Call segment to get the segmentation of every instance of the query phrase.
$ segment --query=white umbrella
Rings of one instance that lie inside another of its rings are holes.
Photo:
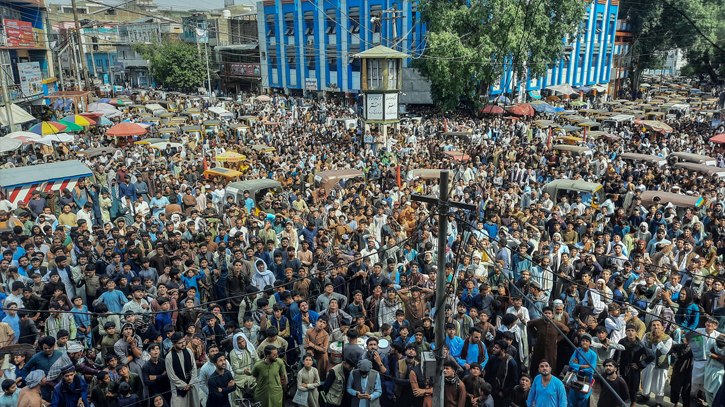
[[[647,83],[644,83],[640,84],[640,87],[651,87],[651,85]]]
[[[16,150],[17,149],[22,146],[22,141],[15,139],[4,137],[0,138],[0,153],[4,153]]]
[[[114,106],[107,103],[102,103],[96,102],[88,105],[88,111],[110,110],[117,110]]]
[[[578,94],[579,92],[570,85],[567,82],[563,84],[550,86],[546,88],[546,89],[554,91],[559,93],[566,94]]]
[[[12,139],[17,140],[27,145],[28,144],[38,143],[47,145],[51,145],[51,140],[47,139],[46,138],[35,133],[23,131],[19,131],[8,134],[4,137]]]
[[[75,138],[73,134],[63,133],[55,133],[43,137],[44,140],[49,140],[55,142],[74,142]]]
[[[264,95],[262,95],[257,97],[256,96],[256,100],[264,102],[268,102],[272,101],[272,98],[270,96]]]

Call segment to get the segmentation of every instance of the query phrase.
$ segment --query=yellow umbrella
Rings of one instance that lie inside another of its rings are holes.
[[[219,154],[216,156],[216,160],[222,162],[239,162],[245,160],[246,158],[245,156],[236,152],[232,151],[226,151],[226,152]]]

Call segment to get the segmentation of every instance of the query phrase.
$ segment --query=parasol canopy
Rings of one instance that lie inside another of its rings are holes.
[[[718,134],[709,139],[710,142],[725,144],[725,133],[720,133],[722,134]]]
[[[527,103],[524,103],[508,108],[508,112],[512,114],[524,116],[534,116],[536,111],[535,110],[531,105]]]
[[[96,124],[96,121],[89,117],[87,117],[80,115],[69,115],[60,120],[63,122],[66,122],[73,123],[77,125],[84,126],[92,125]]]
[[[62,123],[54,122],[41,122],[31,127],[28,131],[42,136],[50,134],[58,133],[66,129],[68,127]]]
[[[216,160],[222,162],[238,162],[242,161],[247,158],[243,155],[233,151],[226,151],[226,152],[219,154],[216,156]]]
[[[113,110],[117,110],[115,107],[110,104],[106,103],[96,102],[88,105],[88,111],[96,111]]]
[[[57,122],[67,127],[64,130],[68,132],[80,131],[84,130],[82,126],[75,123],[69,122],[63,121],[65,120],[61,120]]]
[[[22,141],[20,140],[4,137],[0,138],[0,153],[4,153],[16,150],[17,149],[22,146]]]
[[[141,135],[146,134],[147,130],[143,127],[135,123],[128,122],[124,122],[116,125],[112,127],[106,131],[106,135],[117,137],[127,137]]]
[[[266,95],[261,95],[255,98],[255,99],[259,101],[266,102],[271,102],[272,100],[272,98],[270,96]]]
[[[506,111],[500,107],[495,105],[487,105],[480,110],[481,113],[492,114],[502,114]]]
[[[578,94],[579,92],[570,85],[567,82],[563,84],[550,86],[546,88],[546,89],[550,90],[567,95],[574,94]]]

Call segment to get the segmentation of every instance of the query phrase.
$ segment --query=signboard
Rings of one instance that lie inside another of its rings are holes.
[[[385,118],[386,121],[391,120],[397,120],[398,116],[397,114],[398,110],[398,93],[386,93],[385,96],[385,104],[384,108]]]
[[[4,24],[7,40],[7,47],[36,47],[36,42],[33,30],[32,23],[15,20],[3,19],[3,26]]]
[[[316,90],[318,89],[318,85],[317,78],[305,78],[305,89],[308,90]]]
[[[228,75],[243,76],[261,76],[261,71],[260,64],[254,63],[224,63],[224,70]]]
[[[19,63],[17,64],[20,81],[21,89],[25,96],[31,96],[43,93],[43,80],[39,62],[31,62],[27,63]]]
[[[384,94],[368,94],[367,97],[366,104],[367,120],[384,120]]]

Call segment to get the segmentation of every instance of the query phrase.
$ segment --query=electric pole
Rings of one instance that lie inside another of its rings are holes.
[[[445,341],[445,309],[444,305],[446,296],[446,278],[445,271],[449,207],[454,207],[476,211],[476,205],[448,201],[449,183],[449,170],[442,170],[440,174],[440,199],[433,197],[414,194],[410,197],[413,201],[424,202],[432,206],[438,206],[438,231],[436,295],[435,308],[435,342],[436,368],[433,397],[433,407],[443,407],[443,345]]]
[[[388,46],[391,48],[397,49],[397,45],[399,44],[398,38],[397,25],[397,20],[403,18],[403,10],[399,10],[391,8],[382,12],[380,18],[381,22],[388,20],[392,21],[393,34],[392,39],[388,39]],[[381,17],[385,14],[391,14],[391,17]]]
[[[11,133],[16,130],[16,124],[15,126],[12,110],[12,103],[6,81],[6,76],[4,66],[0,65],[0,86],[2,87],[3,103],[4,101],[7,123],[7,125]]]
[[[85,90],[89,90],[91,87],[88,82],[88,70],[83,49],[83,45],[82,37],[80,32],[81,28],[77,9],[76,0],[71,0],[73,10],[76,35],[76,39],[77,45],[79,49],[79,53],[81,56],[81,64],[82,70],[81,75],[84,81]],[[79,82],[79,91],[81,86]]]

